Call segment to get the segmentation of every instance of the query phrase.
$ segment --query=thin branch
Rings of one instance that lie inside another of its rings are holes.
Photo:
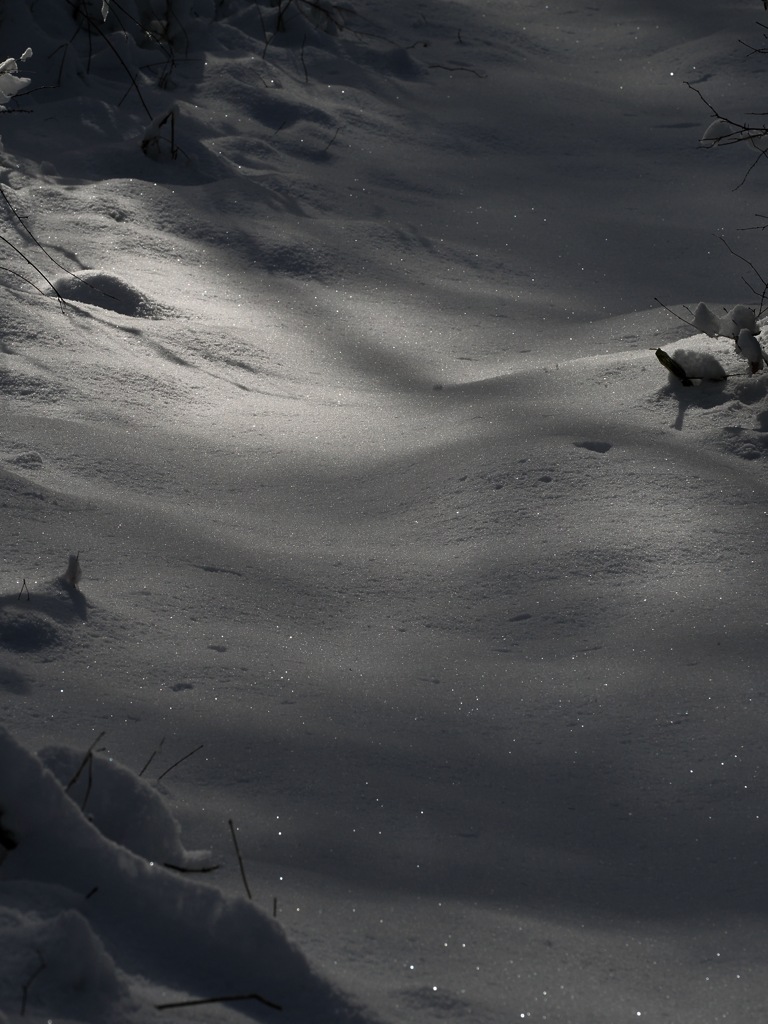
[[[468,67],[460,66],[450,66],[439,64],[429,64],[426,66],[430,69],[439,69],[451,72],[463,71],[474,75],[479,78],[486,78],[487,74]]]
[[[752,262],[742,255],[734,250],[729,244],[726,239],[721,236],[718,236],[731,254],[749,267],[763,286],[763,290],[760,294],[760,304],[758,316],[762,315],[764,308],[766,296],[768,293],[768,282],[757,269]],[[757,291],[753,288],[756,295]]]
[[[330,3],[327,7],[312,0],[299,0],[297,1],[304,4],[304,5],[314,9],[326,17],[326,21],[335,25],[337,29],[342,30],[344,27],[344,21],[339,16],[338,20],[332,15],[338,8]]]
[[[9,199],[4,188],[0,184],[0,196],[7,206],[13,216],[18,222],[23,230],[33,242],[53,264],[70,276],[79,280],[76,274],[70,270],[56,259],[42,244],[28,226],[24,217],[21,216],[12,204]]]
[[[86,752],[77,770],[65,788],[65,792],[69,792],[76,783],[89,761],[92,757],[95,746],[105,736],[105,731],[102,731],[95,739]]]
[[[337,126],[332,137],[324,148],[323,152],[327,152],[335,141],[340,131],[342,126]]]
[[[126,62],[107,34],[93,17],[86,13],[85,16],[89,31],[89,38],[91,30],[98,34],[111,51],[125,72],[131,84],[131,88],[135,89],[138,98],[145,112],[150,120],[153,116],[146,103],[136,78]]]
[[[766,138],[768,134],[768,126],[765,125],[755,128],[748,124],[735,121],[722,115],[706,98],[699,88],[686,81],[688,88],[695,92],[708,109],[711,116],[729,126],[734,131],[712,140],[702,140],[702,142],[710,141],[719,146],[725,146],[746,143],[758,148],[758,153],[747,169],[742,178],[732,190],[738,191],[745,183],[757,165],[764,157],[768,156],[768,152],[757,147],[757,141]],[[768,117],[765,113],[755,113],[750,116]]]
[[[35,264],[16,246],[7,238],[3,235],[0,235],[0,241],[2,241],[27,263],[34,270],[39,274],[48,285],[57,298],[62,313],[65,313],[65,304],[62,296],[53,283],[41,269]]]
[[[737,191],[744,185],[752,172],[759,162],[768,155],[765,151],[759,151],[758,154],[749,166],[739,183],[731,191]]]
[[[285,14],[293,1],[294,0],[280,0],[278,8],[277,23],[276,21],[278,31],[285,31],[286,27],[284,19]]]
[[[730,124],[734,124],[726,118],[722,118],[718,112],[706,98],[699,88],[698,88],[691,83],[687,81],[684,84],[698,95],[701,100],[708,108],[713,117],[724,120]]]
[[[199,874],[211,873],[219,869],[221,865],[211,865],[199,867],[189,867],[173,864],[168,862],[164,862],[163,866],[169,869],[180,873]]]
[[[88,772],[86,788],[81,805],[81,811],[84,812],[91,792],[93,779],[93,756],[91,752],[87,760]]]
[[[243,859],[240,850],[233,821],[232,819],[229,819],[229,826],[233,841],[243,883],[249,900],[252,900],[252,896],[245,870]]]
[[[278,1011],[282,1011],[283,1007],[267,999],[256,993],[249,993],[251,994],[223,996],[181,1001],[156,1005],[155,1009],[160,1010],[180,1008],[203,1005],[214,1003],[219,1003],[254,1000],[259,1002],[268,1007]]]
[[[678,319],[680,320],[688,326],[693,328],[699,334],[699,328],[691,321],[687,320],[665,304],[658,298],[654,296],[654,301],[658,303],[663,308]]]
[[[155,756],[161,752],[166,737],[162,737],[157,747],[151,754],[141,770],[138,774],[138,777],[140,777],[146,772]]]
[[[739,231],[763,231],[768,229],[768,224],[763,224],[763,225],[740,228],[736,229]],[[755,216],[764,220],[768,220],[768,215],[759,213],[756,213]]]
[[[28,277],[19,271],[5,266],[0,265],[0,271],[10,274],[15,277],[16,277],[28,284],[40,294],[48,298],[49,296],[47,292]]]
[[[203,748],[204,744],[201,744],[182,757],[163,772],[157,779],[158,782],[168,774],[175,768]]]

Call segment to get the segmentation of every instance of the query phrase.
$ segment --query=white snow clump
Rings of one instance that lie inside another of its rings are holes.
[[[32,50],[28,47],[21,56],[18,63],[14,58],[8,58],[0,62],[0,109],[5,109],[5,104],[21,90],[31,83],[31,79],[18,77],[19,63],[28,60],[32,55]]]
[[[693,323],[700,332],[712,337],[726,337],[737,340],[741,330],[746,330],[756,336],[759,332],[756,322],[756,311],[745,305],[736,305],[721,318],[712,312],[706,304],[700,302],[695,310]]]
[[[741,329],[736,340],[736,347],[740,354],[748,361],[752,374],[756,373],[763,367],[763,351],[757,338],[749,329]]]
[[[695,326],[700,332],[712,337],[718,336],[720,332],[720,322],[718,317],[703,303],[699,303],[695,311],[693,322]]]

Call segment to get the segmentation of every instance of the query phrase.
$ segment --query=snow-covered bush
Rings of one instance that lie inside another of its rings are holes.
[[[703,303],[699,303],[695,310],[691,324],[702,334],[714,339],[731,339],[735,344],[734,352],[748,363],[750,375],[758,374],[768,363],[768,359],[762,345],[761,335],[764,324],[758,322],[755,310],[745,305],[739,304],[719,315]],[[690,386],[693,381],[721,382],[734,374],[726,371],[714,354],[693,348],[675,352],[672,356],[663,349],[657,349],[655,354],[664,367],[685,386]],[[739,370],[735,375],[740,376],[744,373]]]
[[[32,48],[27,48],[17,62],[15,58],[8,58],[0,62],[0,109],[4,109],[8,101],[30,83],[31,79],[18,77],[19,63],[28,60],[32,55]]]

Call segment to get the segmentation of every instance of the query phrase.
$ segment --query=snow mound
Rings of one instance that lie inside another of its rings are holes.
[[[678,349],[673,352],[673,357],[685,371],[689,378],[715,383],[726,379],[726,372],[721,362],[713,353],[695,349]]]
[[[28,1008],[50,1008],[95,1024],[106,1019],[117,1022],[126,1020],[137,1007],[130,995],[126,980],[118,972],[114,962],[83,916],[72,908],[50,916],[8,907],[0,907],[0,942],[5,970],[0,985],[0,1001],[10,1009],[21,1009],[24,1017]]]
[[[191,998],[248,997],[237,1004],[241,1013],[254,1019],[273,1019],[278,1005],[281,1020],[371,1022],[373,1017],[353,1007],[346,997],[316,973],[275,921],[244,899],[228,899],[217,890],[145,859],[148,851],[185,858],[176,823],[157,792],[123,768],[100,759],[92,759],[85,813],[73,797],[85,800],[85,790],[73,783],[68,793],[61,781],[84,764],[84,754],[54,746],[37,758],[0,729],[0,861],[0,958],[5,966],[0,983],[0,1013],[18,1014],[22,998],[30,1012],[93,1021],[156,1020],[152,1006]]]
[[[17,610],[12,607],[0,608],[0,647],[14,652],[29,653],[41,650],[61,642],[60,633],[55,623],[48,616],[34,612],[26,612],[22,607]]]
[[[160,795],[151,785],[128,769],[110,760],[61,746],[51,746],[40,751],[40,759],[66,789],[70,796],[87,814],[88,818],[104,836],[148,860],[180,866],[186,866],[203,858],[188,854],[182,846],[179,826]],[[79,771],[87,763],[87,770]]]
[[[84,270],[57,278],[53,283],[55,292],[65,300],[88,304],[118,313],[124,316],[160,319],[168,312],[165,307],[117,276],[109,273],[93,270]]]
[[[70,641],[72,629],[87,619],[88,603],[84,596],[76,589],[58,579],[39,584],[35,589],[34,600],[25,600],[18,590],[0,594],[0,651],[5,650],[12,653],[27,654],[40,653],[54,647],[63,648]]]

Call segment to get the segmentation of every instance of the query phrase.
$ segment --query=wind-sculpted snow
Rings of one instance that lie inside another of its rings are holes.
[[[52,748],[41,755],[59,781],[4,731],[0,732],[0,806],[5,843],[0,886],[0,945],[4,966],[0,989],[3,1010],[14,1013],[22,1000],[34,1014],[56,1013],[89,1021],[132,1020],[143,1006],[147,1013],[152,1001],[171,1002],[179,985],[201,997],[261,995],[285,1021],[335,1020],[361,1024],[374,1018],[356,1012],[343,996],[315,975],[280,927],[244,899],[227,899],[215,889],[174,873],[164,861],[187,861],[175,824],[156,791],[124,770],[87,753]],[[241,1014],[261,1020],[272,1019],[262,1003],[253,998],[241,1007]],[[89,785],[72,786],[85,770]]]
[[[159,0],[23,1],[2,6],[3,45],[30,84],[2,100],[0,267],[0,721],[0,1012],[11,1021],[226,1024],[241,1020],[616,1024],[622,1021],[764,1024],[765,606],[766,413],[765,312],[716,232],[760,271],[765,235],[751,230],[762,160],[747,183],[736,147],[696,148],[711,115],[691,88],[752,111],[761,55],[743,57],[760,1],[569,5],[535,2]],[[259,998],[156,1010],[157,1005],[248,994]]]

